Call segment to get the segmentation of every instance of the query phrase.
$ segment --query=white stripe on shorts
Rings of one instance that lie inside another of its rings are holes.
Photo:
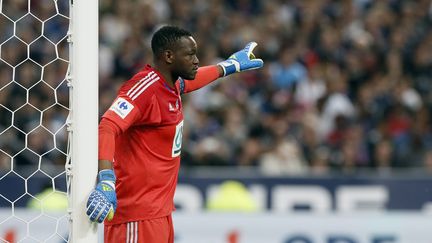
[[[138,241],[138,222],[135,222],[135,243],[139,242]]]
[[[129,243],[130,235],[130,224],[128,221],[127,225],[126,238],[126,243]]]
[[[127,225],[126,239],[126,243],[137,243],[138,241],[138,222],[128,222]]]

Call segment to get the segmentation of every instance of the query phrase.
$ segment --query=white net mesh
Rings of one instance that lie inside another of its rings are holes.
[[[67,208],[65,161],[68,157],[68,134],[66,121],[69,113],[69,90],[67,77],[69,65],[69,48],[68,37],[70,0],[0,0],[0,242],[67,242],[66,230],[68,225]]]

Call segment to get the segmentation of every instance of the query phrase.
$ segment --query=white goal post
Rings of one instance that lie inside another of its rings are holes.
[[[78,0],[0,0],[0,242],[71,242],[76,243],[99,242],[97,230],[99,225],[90,222],[85,213],[87,197],[94,187],[97,173],[98,141],[98,14],[99,10],[98,1]]]
[[[98,61],[98,1],[78,0],[71,0],[70,47],[71,57],[70,74],[69,78],[70,80],[71,90],[70,94],[71,100],[70,124],[71,160],[66,169],[71,183],[68,183],[71,187],[69,198],[69,208],[71,215],[71,225],[69,242],[77,243],[86,242],[97,242],[97,224],[91,224],[85,213],[86,205],[86,201],[90,191],[94,188],[97,171],[98,138]]]

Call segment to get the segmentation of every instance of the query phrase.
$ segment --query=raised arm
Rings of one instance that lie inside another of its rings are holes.
[[[201,88],[221,77],[223,76],[223,70],[221,66],[217,65],[209,65],[211,66],[207,66],[201,67],[199,68],[195,78],[194,80],[185,80],[181,79],[175,84],[178,84],[180,89],[183,93],[188,93]]]
[[[237,72],[241,72],[249,70],[261,68],[263,66],[263,62],[261,59],[257,59],[253,53],[253,49],[257,46],[257,42],[249,42],[245,47],[245,48],[237,52],[232,55],[226,60],[215,65],[206,66],[199,68],[195,80],[186,80],[180,79],[180,82],[177,83],[182,93],[186,93],[191,92],[200,88],[212,82],[220,77],[223,77]]]

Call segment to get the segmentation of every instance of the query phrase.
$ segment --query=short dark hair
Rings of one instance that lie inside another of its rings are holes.
[[[151,42],[151,46],[153,53],[155,56],[159,56],[161,53],[167,49],[172,48],[172,45],[176,42],[182,37],[187,36],[185,37],[192,36],[192,34],[188,31],[186,30],[176,26],[163,26],[154,33]]]

